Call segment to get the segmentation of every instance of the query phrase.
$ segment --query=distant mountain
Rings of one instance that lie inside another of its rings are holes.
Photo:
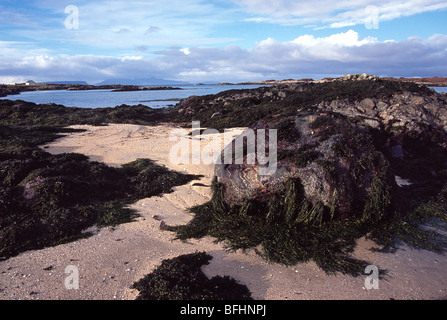
[[[49,84],[53,84],[70,85],[87,85],[89,84],[85,81],[47,81],[44,83]]]
[[[116,78],[114,79],[108,79],[96,84],[97,86],[104,85],[115,85],[113,84],[122,85],[127,85],[148,86],[157,86],[180,85],[187,85],[191,84],[183,81],[169,80],[155,78],[135,79]]]

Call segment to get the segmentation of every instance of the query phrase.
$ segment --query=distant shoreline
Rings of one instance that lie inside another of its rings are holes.
[[[139,91],[173,90],[181,90],[183,88],[167,86],[147,86],[125,85],[114,84],[112,85],[99,85],[77,84],[30,84],[32,85],[20,84],[13,85],[5,84],[0,84],[0,97],[6,97],[10,95],[16,95],[22,92],[37,91],[64,90],[74,91],[89,90],[111,90],[114,92]],[[233,85],[267,85],[271,86],[289,84],[294,84],[314,82],[323,82],[332,81],[338,78],[326,78],[319,80],[315,80],[308,78],[303,79],[266,80],[261,81],[232,83],[226,82],[215,84],[216,86]],[[419,85],[425,85],[431,87],[447,87],[447,77],[414,78],[403,78],[383,77],[382,80],[389,80],[407,82],[413,82]]]
[[[291,84],[311,82],[322,82],[331,81],[338,78],[326,78],[319,80],[310,79],[306,78],[307,79],[295,79],[273,80],[266,80],[254,82],[230,83],[226,82],[217,84],[218,85],[272,85]],[[419,78],[407,78],[399,77],[401,78],[387,77],[383,77],[382,80],[389,80],[407,82],[413,82],[417,84],[424,85],[432,87],[447,87],[447,77],[441,77]]]
[[[137,86],[129,85],[131,86],[126,85],[116,89],[111,90],[113,91],[111,92],[117,92],[136,91],[148,91],[167,90],[183,90],[182,88],[165,86],[150,87],[142,86]]]
[[[32,85],[0,85],[0,97],[5,97],[9,95],[15,95],[19,94],[23,92],[38,91],[65,90],[73,91],[90,90],[111,90],[114,92],[137,91],[144,91],[167,90],[183,90],[177,87],[163,86],[146,86],[124,85],[103,85],[97,86],[93,85],[73,84],[34,84]]]

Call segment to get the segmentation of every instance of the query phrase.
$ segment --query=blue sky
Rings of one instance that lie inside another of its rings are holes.
[[[85,80],[92,83],[111,78],[141,78],[154,77],[194,82],[217,81],[239,81],[292,78],[318,78],[364,72],[381,76],[447,76],[447,1],[431,0],[351,0],[333,1],[325,0],[303,1],[269,0],[218,0],[208,1],[196,0],[146,1],[29,0],[1,0],[0,5],[0,83],[17,82],[32,79],[39,81],[62,80]],[[67,6],[74,8],[79,12],[66,11]],[[79,22],[78,28],[72,28],[75,21]]]

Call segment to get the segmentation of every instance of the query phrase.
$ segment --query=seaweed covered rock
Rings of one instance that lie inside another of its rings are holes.
[[[360,219],[377,215],[377,219],[385,214],[389,205],[392,190],[397,187],[388,163],[383,154],[376,149],[368,129],[349,122],[347,118],[336,114],[322,113],[311,114],[307,113],[286,119],[282,119],[279,124],[260,123],[250,129],[255,132],[253,141],[246,141],[247,150],[257,150],[249,145],[256,144],[259,130],[269,131],[278,126],[277,157],[276,169],[270,174],[260,175],[260,164],[246,164],[251,153],[245,153],[243,161],[227,164],[216,165],[215,173],[224,190],[223,199],[228,206],[241,206],[243,214],[273,216],[278,209],[264,210],[273,201],[277,201],[288,221],[316,224],[336,219],[353,218]],[[371,200],[378,196],[382,198],[374,205],[380,206],[371,211],[369,207]],[[235,149],[236,141],[245,137],[242,133],[228,148]],[[258,205],[245,206],[247,201],[255,201]]]
[[[253,248],[268,260],[289,265],[313,259],[323,270],[357,274],[362,273],[367,262],[355,260],[350,256],[357,239],[368,235],[384,250],[392,248],[398,238],[421,249],[444,250],[447,241],[437,233],[421,228],[420,224],[441,220],[447,222],[447,103],[446,98],[425,87],[410,83],[400,83],[373,78],[357,79],[340,79],[319,83],[302,84],[282,90],[286,95],[273,101],[262,100],[245,106],[246,114],[241,121],[252,119],[248,129],[223,151],[222,158],[231,153],[232,159],[216,165],[212,199],[208,203],[190,209],[196,215],[188,225],[172,228],[177,234],[178,239],[199,238],[207,235],[212,236],[234,250]],[[222,125],[233,112],[240,112],[241,101],[235,101],[208,122]],[[276,152],[275,170],[270,174],[263,174],[265,165],[259,161],[258,155],[265,152],[266,156]],[[219,96],[201,103],[197,118],[219,101]],[[271,89],[262,88],[255,91],[264,97]],[[266,143],[264,151],[257,145],[261,136]],[[245,151],[237,156],[235,151],[242,146]],[[274,134],[276,128],[275,143],[271,144],[270,135]]]

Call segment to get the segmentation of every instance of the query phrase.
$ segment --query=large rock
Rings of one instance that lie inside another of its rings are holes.
[[[447,116],[446,99],[441,95],[423,95],[419,92],[407,92],[403,91],[385,96],[371,96],[358,100],[349,98],[325,100],[306,110],[299,109],[294,116],[278,116],[259,122],[247,130],[257,133],[261,129],[278,129],[276,170],[271,174],[261,174],[262,166],[258,163],[248,163],[250,152],[244,154],[244,161],[216,165],[215,172],[219,182],[224,186],[224,202],[231,207],[247,207],[245,214],[271,214],[271,199],[277,199],[281,206],[293,206],[293,214],[287,218],[306,223],[315,224],[324,221],[348,218],[380,220],[395,203],[399,197],[400,188],[396,183],[397,172],[405,170],[410,178],[418,175],[409,169],[418,162],[427,163],[422,148],[440,147],[444,153],[447,148]],[[342,81],[378,80],[363,75],[356,77],[348,77]],[[420,169],[425,180],[430,179],[428,165],[423,165]],[[441,169],[447,167],[447,163],[442,164],[442,157],[437,162]],[[236,141],[223,151],[234,150]],[[251,143],[256,145],[257,141],[248,141],[244,146],[249,148]],[[248,206],[247,202],[255,202],[256,206]],[[294,200],[290,202],[291,192]]]
[[[226,203],[231,206],[243,206],[248,199],[263,203],[266,209],[273,196],[278,197],[285,203],[290,181],[294,181],[296,211],[293,218],[308,223],[318,223],[327,219],[338,219],[354,216],[359,219],[370,212],[365,211],[369,201],[376,196],[377,188],[382,187],[381,192],[389,193],[396,185],[388,163],[383,154],[374,147],[368,129],[351,123],[343,116],[318,112],[314,114],[302,114],[283,120],[279,123],[261,123],[249,129],[257,133],[262,129],[270,129],[277,128],[278,132],[277,152],[278,160],[275,171],[271,174],[260,175],[260,164],[246,164],[249,153],[245,155],[243,164],[236,163],[216,165],[217,180],[225,186],[224,197]],[[311,219],[304,218],[317,208],[321,211]],[[232,143],[227,148],[234,149],[236,142]],[[303,205],[307,208],[298,208]]]
[[[405,129],[419,132],[425,129],[421,129],[421,125],[442,129],[447,133],[447,115],[446,100],[443,95],[422,96],[419,92],[404,92],[402,93],[396,93],[389,97],[385,98],[366,98],[360,101],[356,101],[348,99],[338,100],[324,101],[317,105],[319,110],[333,112],[345,115],[349,117],[359,117],[368,124],[375,126],[382,125],[383,127],[390,126],[397,130],[405,128]]]

